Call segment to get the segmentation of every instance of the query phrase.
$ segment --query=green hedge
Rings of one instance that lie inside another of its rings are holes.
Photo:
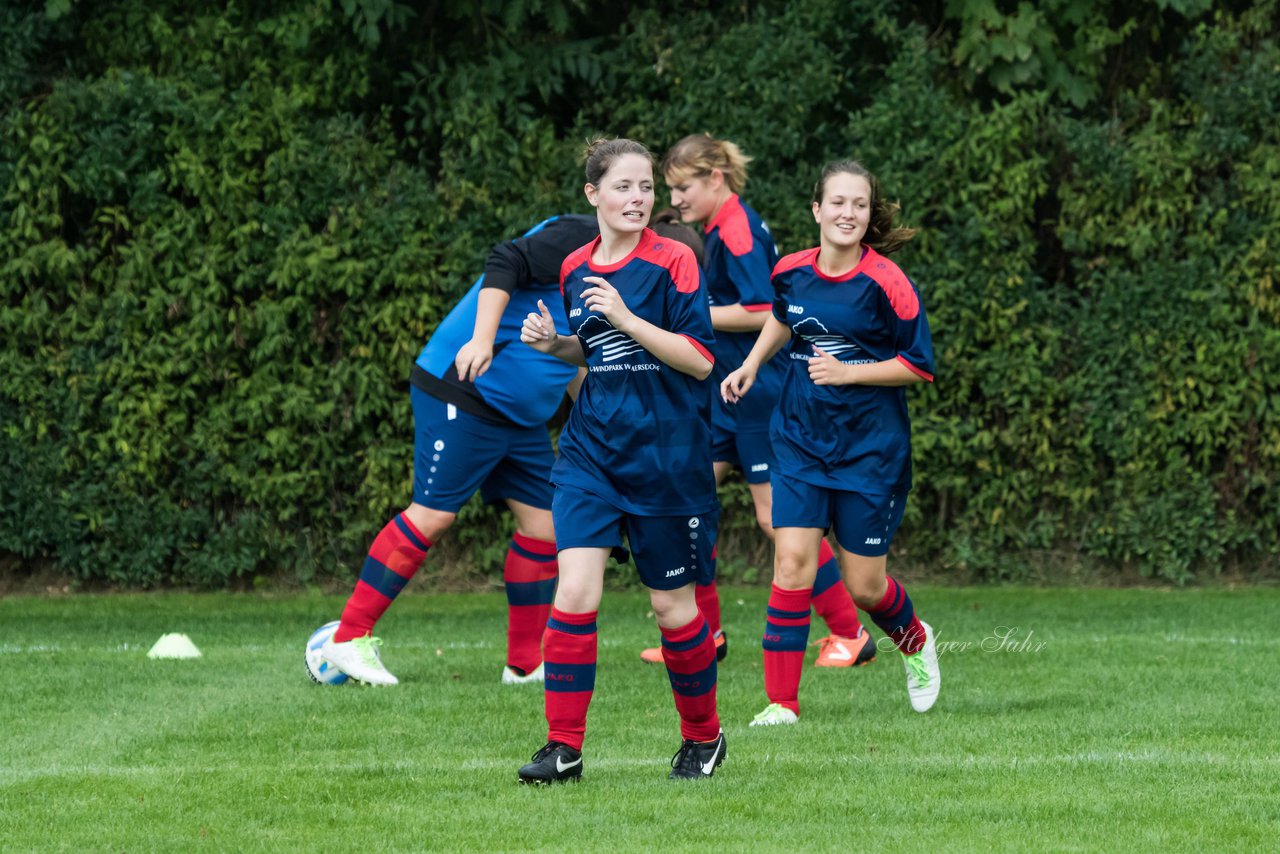
[[[1276,4],[1159,3],[1139,13],[1118,2],[925,6],[809,0],[743,5],[647,3],[614,28],[578,2],[417,7],[380,0],[214,5],[119,0],[0,10],[0,458],[0,555],[50,561],[72,577],[146,586],[175,583],[215,586],[284,574],[301,580],[354,571],[374,531],[409,498],[411,434],[406,378],[413,355],[477,272],[488,246],[551,212],[584,209],[576,152],[591,135],[634,135],[660,152],[685,133],[705,129],[737,140],[755,157],[747,196],[768,218],[785,252],[814,242],[807,192],[824,160],[854,154],[874,169],[922,234],[899,258],[922,289],[934,331],[938,382],[911,391],[917,484],[896,549],[899,557],[967,578],[1018,578],[1072,562],[1182,582],[1232,565],[1280,577],[1280,411],[1280,299],[1274,286],[1280,237],[1280,52]],[[465,509],[444,557],[481,577],[499,566],[510,521],[474,502]],[[728,541],[755,542],[744,488],[726,493]]]

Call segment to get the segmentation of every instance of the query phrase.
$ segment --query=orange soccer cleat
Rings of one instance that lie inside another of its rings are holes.
[[[654,664],[660,664],[664,663],[661,646],[642,650],[640,656],[643,662]],[[725,634],[722,630],[715,635],[714,639],[716,650],[716,655],[717,661],[723,661],[727,653],[727,640]]]
[[[819,654],[814,664],[817,667],[858,667],[869,663],[876,658],[876,644],[866,629],[862,628],[857,638],[852,639],[831,635],[816,642],[819,646]]]

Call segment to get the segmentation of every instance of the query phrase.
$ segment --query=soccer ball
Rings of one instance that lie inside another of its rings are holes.
[[[325,624],[314,631],[307,642],[305,653],[305,661],[308,674],[314,682],[327,685],[341,685],[349,681],[349,676],[321,658],[320,650],[323,646],[332,636],[339,625],[339,621],[335,620]]]

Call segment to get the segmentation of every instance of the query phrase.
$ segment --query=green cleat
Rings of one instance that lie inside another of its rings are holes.
[[[752,726],[790,725],[798,721],[798,714],[778,703],[771,703],[761,712],[756,715],[750,724]]]

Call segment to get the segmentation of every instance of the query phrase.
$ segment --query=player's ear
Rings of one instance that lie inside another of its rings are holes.
[[[584,185],[584,193],[590,204],[595,208],[598,204],[598,188],[589,182]]]

